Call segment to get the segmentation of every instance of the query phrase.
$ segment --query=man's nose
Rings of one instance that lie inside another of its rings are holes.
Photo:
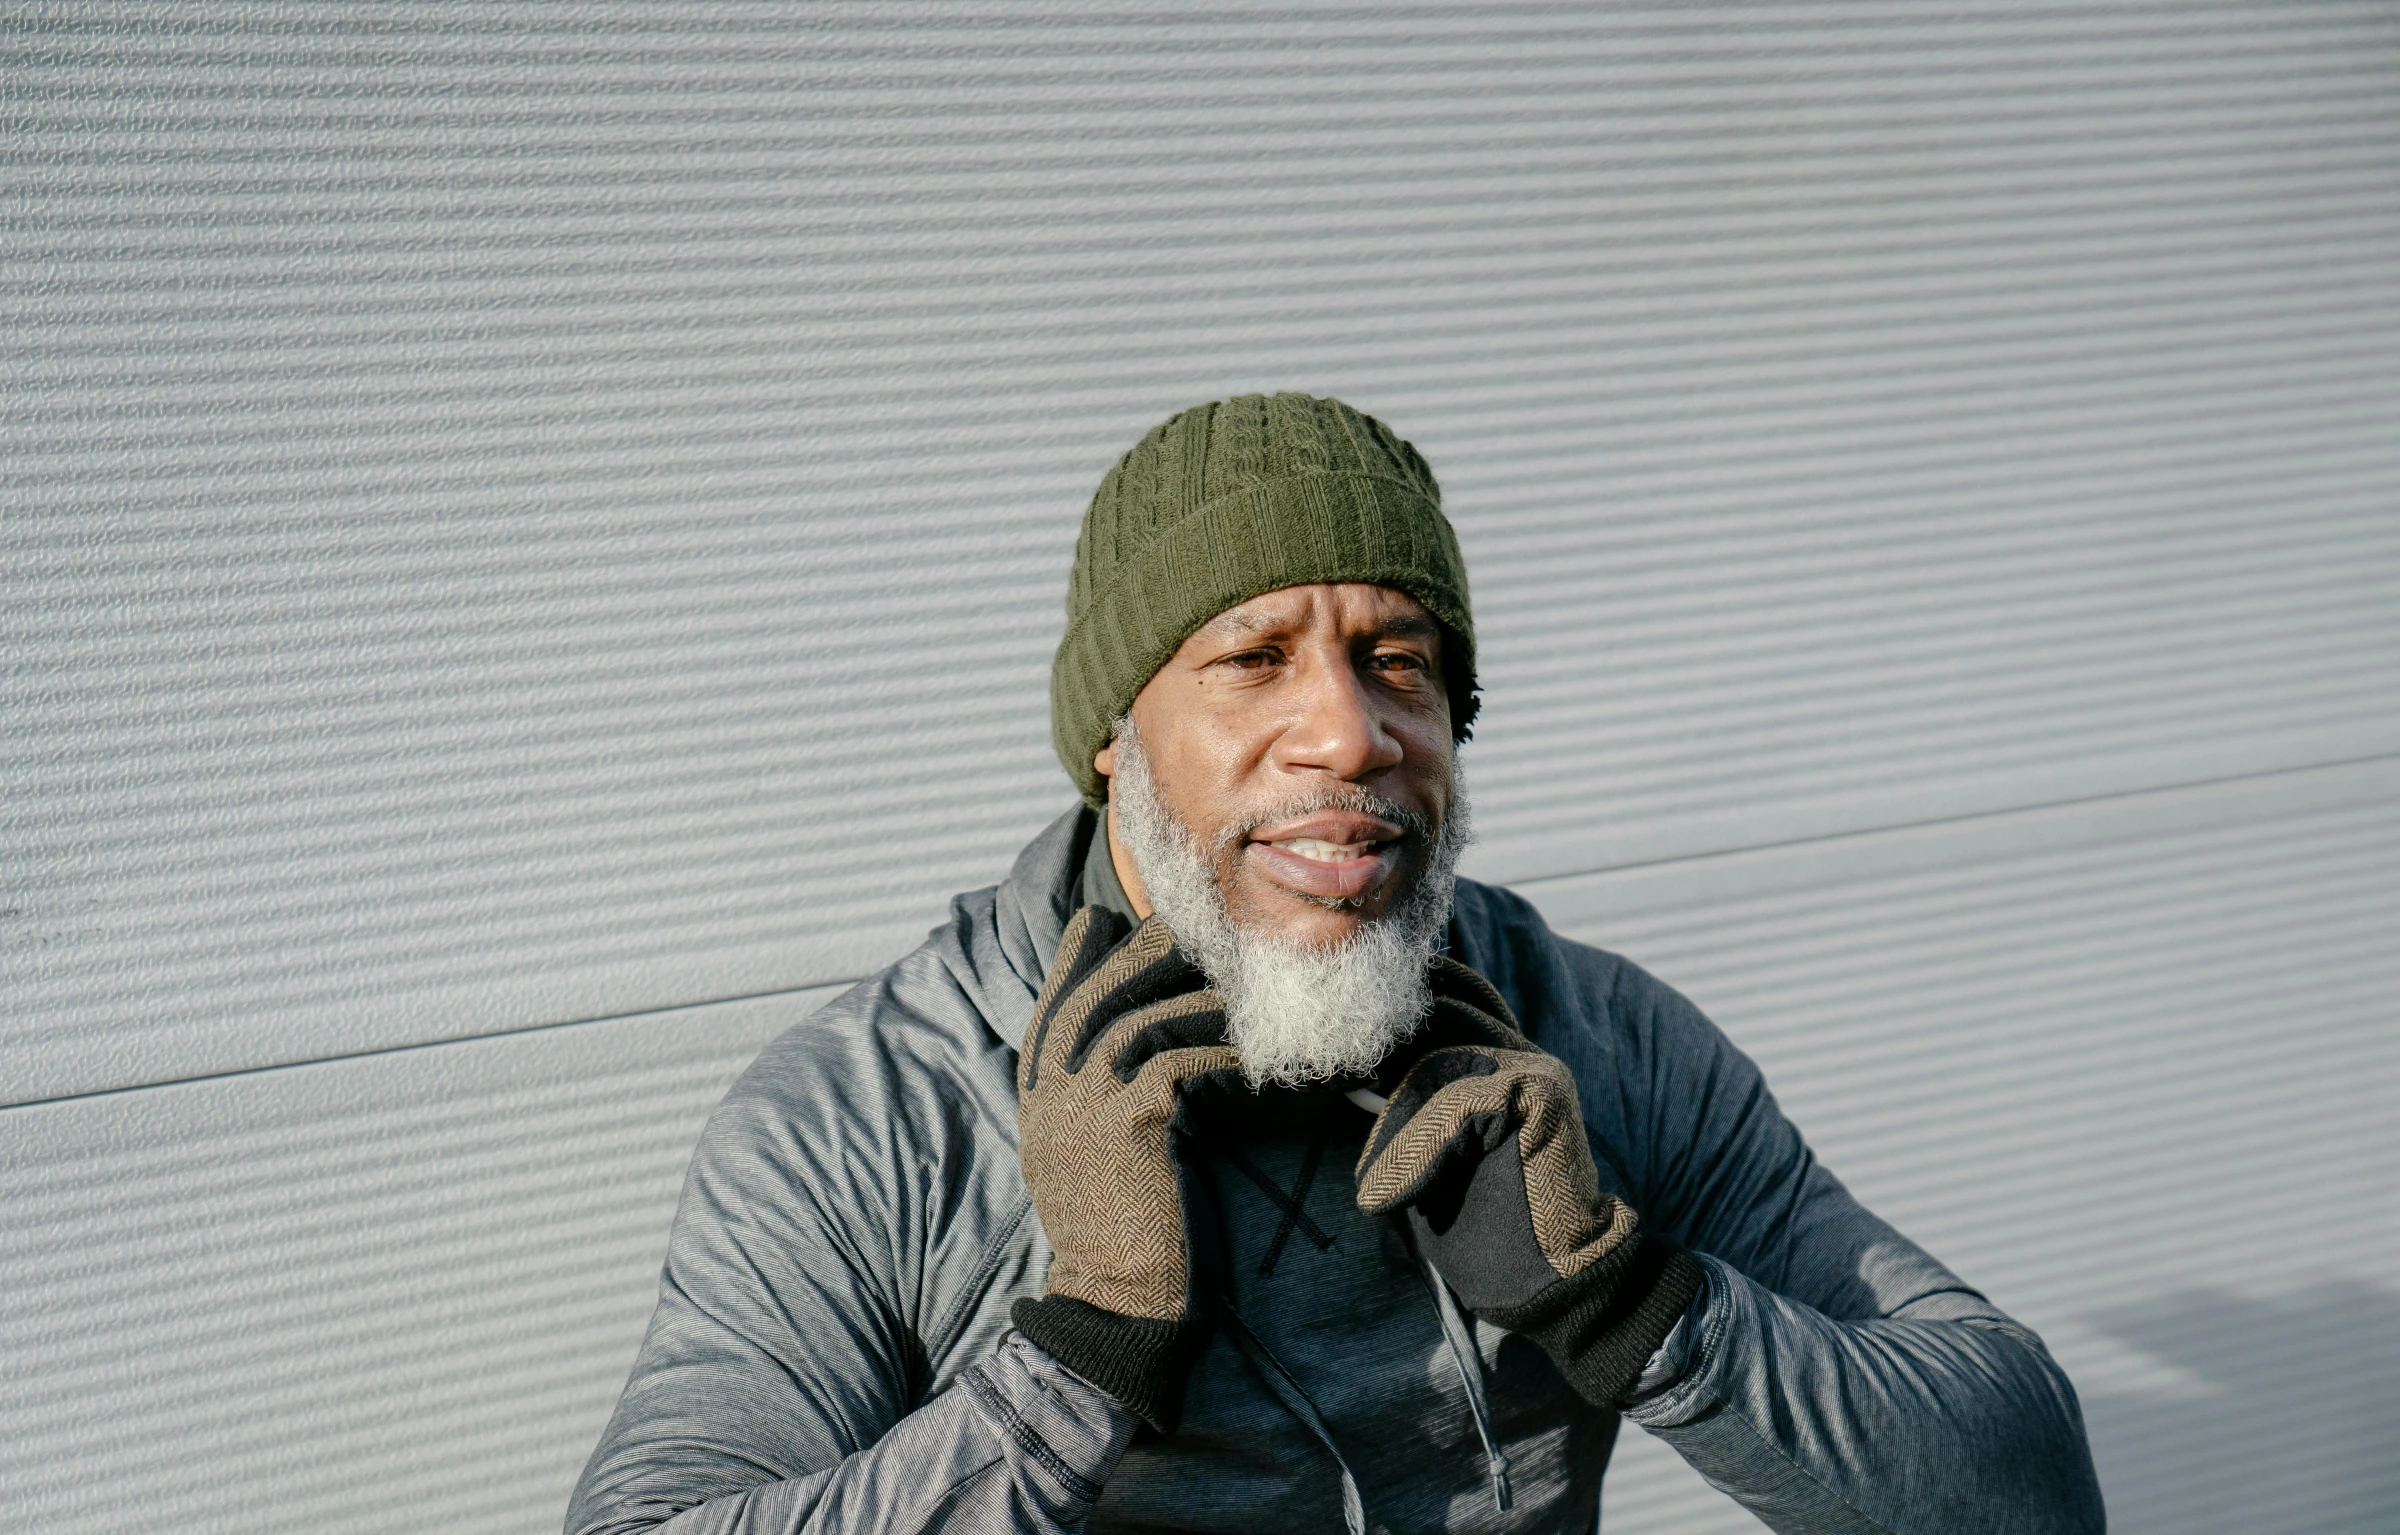
[[[1301,705],[1296,718],[1277,741],[1273,754],[1274,765],[1287,772],[1322,771],[1344,781],[1355,781],[1400,763],[1405,755],[1401,742],[1384,724],[1365,685],[1345,656],[1339,662],[1323,661],[1306,668],[1301,679]]]

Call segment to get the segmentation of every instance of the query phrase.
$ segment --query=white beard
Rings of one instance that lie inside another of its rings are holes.
[[[1472,837],[1469,811],[1455,756],[1452,760],[1449,808],[1418,882],[1393,911],[1328,947],[1314,947],[1233,923],[1209,858],[1189,829],[1159,800],[1130,717],[1115,728],[1116,770],[1109,783],[1117,825],[1156,911],[1225,1002],[1231,1038],[1253,1088],[1270,1082],[1291,1085],[1370,1072],[1417,1028],[1431,1007],[1426,967],[1449,919],[1458,857]],[[1252,825],[1359,802],[1359,790],[1339,788],[1274,808]],[[1247,830],[1234,828],[1227,845]]]

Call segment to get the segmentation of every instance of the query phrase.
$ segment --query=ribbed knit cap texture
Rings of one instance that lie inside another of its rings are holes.
[[[1104,802],[1106,789],[1091,760],[1108,739],[1110,725],[1189,635],[1216,614],[1268,591],[1296,585],[1344,582],[1379,584],[1411,595],[1444,626],[1454,725],[1462,735],[1473,710],[1473,631],[1465,567],[1433,476],[1417,452],[1380,422],[1336,400],[1286,393],[1243,396],[1182,411],[1149,432],[1106,474],[1086,511],[1070,579],[1066,631],[1054,659],[1051,690],[1055,747],[1066,770],[1094,807]]]

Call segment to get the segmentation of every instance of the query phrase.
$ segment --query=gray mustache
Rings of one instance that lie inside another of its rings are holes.
[[[1260,811],[1236,823],[1219,833],[1219,848],[1231,847],[1262,826],[1331,810],[1343,810],[1368,815],[1402,828],[1408,840],[1423,841],[1434,832],[1431,818],[1359,786],[1332,787],[1296,797]]]

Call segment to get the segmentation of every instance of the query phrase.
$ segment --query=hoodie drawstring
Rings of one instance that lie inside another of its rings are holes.
[[[1340,1473],[1344,1522],[1349,1535],[1367,1535],[1362,1500],[1352,1472],[1314,1404],[1291,1375],[1234,1311],[1229,1297],[1222,1297],[1222,1313],[1229,1336],[1283,1406],[1314,1434],[1334,1460]]]
[[[1505,1513],[1512,1508],[1513,1499],[1509,1479],[1510,1462],[1498,1447],[1482,1373],[1480,1354],[1452,1291],[1428,1258],[1420,1251],[1416,1253],[1432,1292],[1448,1344],[1464,1385],[1476,1430],[1486,1453],[1487,1468],[1498,1509]]]
[[[1365,1535],[1363,1504],[1353,1473],[1315,1405],[1302,1387],[1235,1311],[1228,1295],[1219,1297],[1227,1333],[1273,1395],[1320,1442],[1336,1464],[1340,1478],[1345,1527],[1349,1535]],[[1497,1507],[1504,1514],[1513,1508],[1509,1461],[1498,1446],[1482,1374],[1480,1354],[1453,1294],[1431,1262],[1417,1254],[1433,1293],[1446,1339],[1465,1388],[1475,1428],[1486,1454],[1487,1469]]]

